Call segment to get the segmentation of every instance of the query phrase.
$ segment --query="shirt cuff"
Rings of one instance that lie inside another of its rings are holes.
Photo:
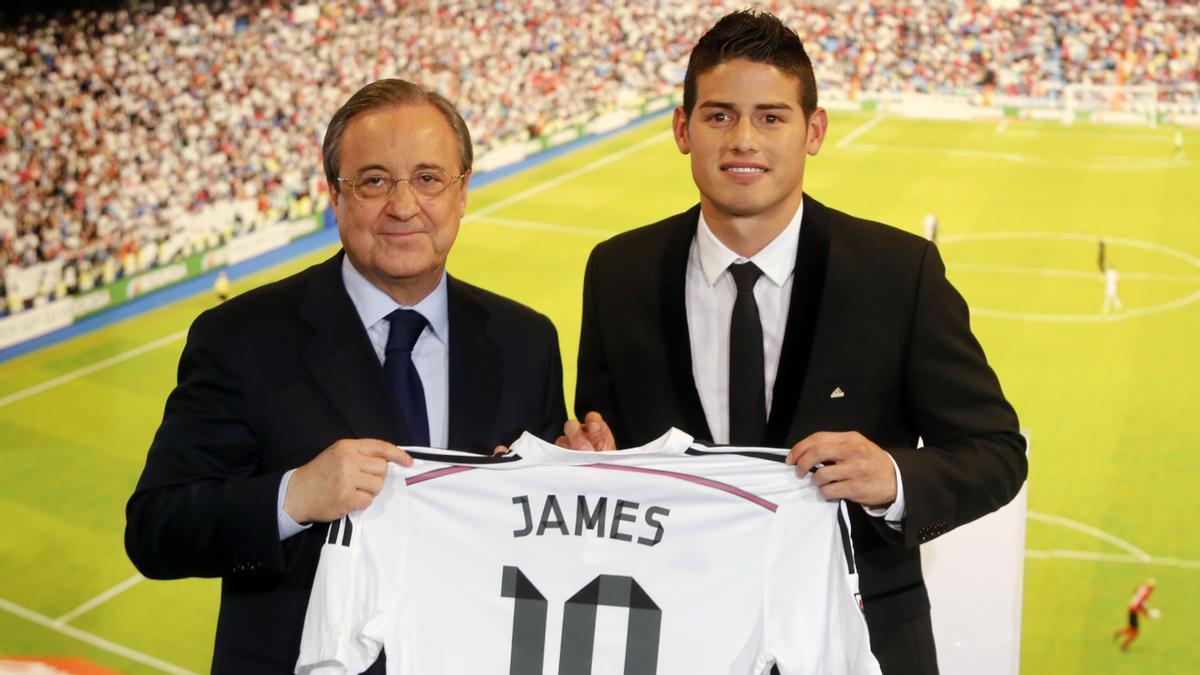
[[[311,527],[311,524],[303,524],[296,523],[284,509],[285,500],[287,489],[290,479],[296,470],[293,469],[286,472],[281,479],[277,500],[277,521],[280,541],[283,541]]]
[[[882,517],[890,528],[898,532],[902,531],[902,524],[907,512],[901,473],[895,459],[889,454],[889,458],[892,462],[897,488],[897,495],[895,500],[890,506],[874,508],[863,505],[864,512],[873,517]]]

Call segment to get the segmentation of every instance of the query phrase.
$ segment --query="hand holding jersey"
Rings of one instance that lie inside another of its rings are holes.
[[[819,487],[822,497],[830,500],[845,499],[870,508],[886,507],[895,502],[898,493],[895,469],[889,454],[877,445],[857,432],[818,432],[809,435],[794,446],[787,457],[787,463],[796,465],[797,473],[802,476],[814,469],[813,483]]]
[[[582,422],[573,419],[566,422],[564,426],[564,435],[559,437],[556,441],[556,446],[576,450],[607,451],[616,449],[616,444],[611,430],[607,423],[598,412],[592,411],[587,414]]]
[[[296,523],[333,522],[352,511],[366,509],[383,487],[389,461],[405,466],[411,466],[413,460],[407,453],[392,443],[373,439],[342,439],[328,447],[310,461],[296,470],[288,484],[283,508]]]
[[[616,450],[615,440],[611,430],[607,423],[598,412],[590,412],[585,417],[583,422],[573,419],[564,423],[563,434],[556,439],[555,444],[560,447],[572,450],[594,452]],[[495,448],[493,454],[498,455],[506,454],[509,450],[508,446],[500,445]]]

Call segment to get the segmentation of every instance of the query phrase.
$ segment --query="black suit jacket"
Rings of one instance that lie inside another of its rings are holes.
[[[815,431],[857,431],[892,453],[902,474],[907,513],[901,534],[857,508],[850,509],[862,597],[872,632],[929,612],[917,545],[1003,506],[1015,496],[1026,477],[1027,465],[1017,419],[971,330],[966,303],[947,280],[936,247],[919,237],[830,209],[806,194],[792,293],[764,445],[788,448]],[[673,425],[703,440],[711,437],[694,381],[685,303],[685,271],[700,212],[697,208],[603,242],[591,253],[585,277],[576,412],[600,411],[611,425],[619,448],[643,444]],[[920,436],[926,447],[914,449]],[[839,387],[845,396],[830,397]]]
[[[251,291],[202,314],[192,325],[179,365],[178,384],[167,400],[164,417],[151,446],[143,474],[127,506],[126,550],[139,571],[149,578],[222,577],[222,594],[213,661],[214,673],[292,673],[310,589],[327,525],[315,526],[280,543],[277,522],[277,493],[283,473],[304,464],[340,438],[377,438],[403,444],[407,436],[379,362],[342,281],[340,255],[289,278]],[[509,300],[452,278],[448,280],[449,344],[449,446],[489,454],[496,444],[513,442],[525,429],[551,440],[560,433],[565,414],[557,333],[548,318]]]

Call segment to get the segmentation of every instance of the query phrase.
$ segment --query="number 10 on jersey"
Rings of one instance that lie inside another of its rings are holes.
[[[661,623],[661,609],[632,577],[600,574],[564,603],[558,675],[590,675],[595,638],[597,609],[601,605],[628,609],[624,675],[656,675]],[[510,666],[509,675],[536,675],[543,672],[547,617],[547,602],[544,596],[519,568],[506,565],[503,569],[502,596],[514,600]]]

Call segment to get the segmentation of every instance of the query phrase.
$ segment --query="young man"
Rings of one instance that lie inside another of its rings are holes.
[[[813,471],[825,497],[860,503],[850,509],[861,592],[874,651],[885,673],[936,673],[937,665],[918,545],[1011,501],[1025,479],[1027,466],[1016,416],[970,329],[966,304],[947,280],[936,247],[920,237],[833,210],[802,192],[807,157],[820,151],[829,122],[819,106],[811,63],[797,35],[769,14],[743,10],[724,17],[695,45],[685,78],[683,106],[675,111],[673,126],[678,149],[689,156],[701,203],[684,213],[616,237],[595,247],[586,269],[576,411],[580,418],[596,410],[608,421],[620,448],[646,443],[672,425],[713,443],[789,447],[798,472]]]
[[[126,551],[147,578],[222,577],[223,583],[212,668],[215,673],[293,673],[304,615],[327,524],[370,504],[383,485],[388,463],[412,461],[397,445],[437,446],[488,453],[528,430],[550,440],[562,431],[565,415],[557,334],[547,317],[449,276],[444,269],[465,209],[473,150],[466,124],[445,98],[403,80],[380,80],[361,89],[334,115],[324,141],[324,165],[344,251],[292,277],[235,297],[197,318],[180,359],[178,385],[170,396],[139,483],[127,506]]]

